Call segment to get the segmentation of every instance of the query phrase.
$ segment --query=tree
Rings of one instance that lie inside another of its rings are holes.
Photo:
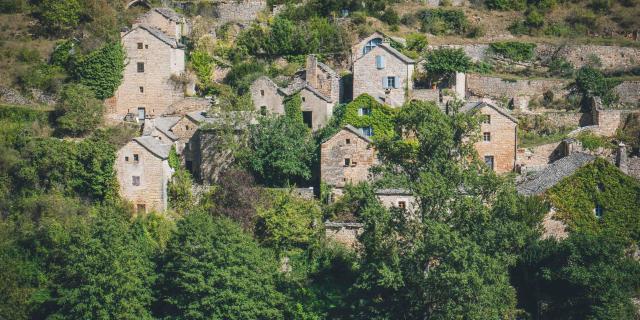
[[[282,319],[281,305],[284,297],[275,289],[277,266],[272,252],[259,247],[253,239],[227,218],[213,218],[206,213],[194,212],[178,222],[177,229],[167,246],[162,273],[161,301],[163,306],[160,315],[172,319]]]
[[[62,133],[77,136],[83,135],[95,130],[101,124],[104,110],[104,106],[101,101],[95,98],[92,90],[84,85],[78,84],[72,84],[65,86],[56,105],[56,112],[58,116],[56,120],[58,128]]]
[[[182,168],[178,168],[174,174],[167,188],[167,192],[169,200],[169,206],[173,209],[182,214],[188,213],[190,209],[194,206],[195,200],[192,191],[193,182],[190,173],[186,170]]]
[[[588,98],[595,97],[601,97],[603,105],[608,106],[617,102],[619,98],[613,90],[619,83],[617,81],[607,78],[600,70],[587,66],[585,66],[578,70],[576,77],[576,82],[575,84],[577,89],[583,96],[583,104]]]
[[[258,238],[266,244],[281,251],[297,248],[304,248],[310,241],[312,236],[316,231],[315,225],[319,224],[321,216],[321,212],[319,207],[315,201],[299,198],[290,191],[273,190],[267,196],[273,199],[267,208],[259,208],[257,212],[258,216],[256,231]]]
[[[56,0],[40,0],[36,7],[35,14],[42,27],[43,31],[55,35],[63,35],[68,33],[78,26],[82,9],[81,3],[77,0],[60,1]]]
[[[285,116],[268,116],[259,118],[259,123],[251,128],[249,141],[250,151],[246,158],[248,166],[258,178],[262,182],[270,186],[286,186],[291,183],[308,181],[312,175],[311,167],[316,157],[316,145],[309,129],[302,123]]]
[[[443,48],[434,50],[427,53],[425,67],[427,71],[432,79],[441,80],[452,76],[456,72],[466,72],[472,65],[471,59],[466,55],[462,49]]]
[[[85,85],[93,90],[96,98],[103,100],[112,96],[122,81],[124,68],[125,53],[123,48],[119,42],[108,44],[99,49],[95,50],[84,56],[78,57],[75,62],[75,66],[73,69],[74,76],[81,84]]]
[[[260,196],[260,190],[255,184],[253,176],[245,171],[232,168],[223,172],[212,195],[213,204],[210,209],[212,214],[218,214],[230,218],[239,224],[247,231],[253,231],[256,220],[256,208],[259,204]]]
[[[154,266],[148,254],[148,249],[144,247],[145,242],[135,238],[130,231],[129,212],[111,205],[99,208],[96,216],[89,221],[89,225],[79,224],[71,231],[64,245],[58,261],[54,265],[54,271],[51,317],[55,319],[67,318],[124,318],[151,319],[150,308],[152,300],[152,289]]]

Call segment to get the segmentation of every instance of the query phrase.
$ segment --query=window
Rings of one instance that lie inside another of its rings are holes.
[[[371,108],[359,108],[359,114],[360,116],[369,115],[371,114]]]
[[[125,156],[125,161],[128,162],[129,161],[129,157],[127,156]]]
[[[139,160],[139,156],[138,154],[134,154],[133,156],[133,160],[134,162],[138,162]]]
[[[138,62],[137,65],[137,72],[139,73],[143,73],[144,71],[144,63],[142,62]]]
[[[357,164],[357,162],[353,161],[351,163],[351,167],[355,167]]]
[[[375,57],[376,67],[378,69],[384,69],[385,67],[385,63],[384,56],[381,56],[379,55]]]
[[[144,204],[137,204],[136,207],[136,212],[144,212],[142,213],[146,212],[146,205]]]
[[[148,49],[149,47],[149,45],[145,45],[145,49]]]
[[[344,166],[348,166],[347,167],[351,165],[351,159],[349,158],[345,158],[344,161]]]
[[[139,49],[143,49],[143,43],[139,42],[141,43],[137,43],[137,48]]]
[[[602,218],[603,214],[603,210],[602,206],[597,203],[596,202],[594,212],[596,217],[599,219]]]
[[[260,90],[261,97],[262,96],[264,96],[265,95],[264,90]]]
[[[305,97],[301,97],[302,102],[305,102],[306,100],[306,98]]]
[[[139,87],[139,92],[142,93],[144,93],[144,87],[142,86]]]
[[[390,77],[383,77],[383,87],[386,89],[394,88],[398,88],[399,86],[399,79],[398,77],[394,77],[388,76]]]
[[[492,170],[494,169],[494,157],[492,156],[484,156],[484,161],[487,166]]]
[[[145,108],[141,107],[139,108],[138,109],[138,120],[144,120],[145,118],[145,112],[146,114]]]
[[[491,116],[489,115],[484,115],[482,121],[483,124],[490,124],[491,122]]]
[[[302,112],[303,118],[303,123],[305,123],[310,129],[312,126],[312,112],[310,111],[304,111]]]
[[[373,128],[369,126],[370,127],[367,127],[361,128],[362,134],[368,137],[374,136],[373,135]]]
[[[483,141],[488,142],[492,141],[491,140],[491,136],[490,132],[484,132],[483,135]]]
[[[350,139],[346,139],[345,142],[347,145],[350,144]]]
[[[404,201],[399,201],[398,204],[398,208],[402,209],[406,209],[406,202]]]
[[[261,106],[260,109],[260,114],[262,115],[266,115],[267,113],[267,107],[265,106]]]
[[[382,42],[382,38],[375,38],[371,40],[364,46],[363,51],[363,55],[369,52],[374,48],[381,44]]]
[[[190,130],[190,127],[187,125],[185,125],[185,130]]]
[[[140,177],[138,176],[132,176],[132,185],[135,186],[140,186]]]

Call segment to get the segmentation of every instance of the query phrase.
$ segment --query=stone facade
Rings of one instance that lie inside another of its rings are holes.
[[[167,209],[167,186],[173,172],[167,161],[170,148],[169,144],[163,144],[158,140],[150,136],[135,138],[120,149],[117,153],[115,164],[119,185],[120,195],[124,198],[133,203],[138,212],[148,212],[152,211],[163,212]]]
[[[337,102],[341,101],[340,92],[340,76],[335,71],[325,64],[319,61],[315,55],[308,55],[306,61],[306,72],[305,79],[309,85],[325,96],[330,98],[332,102]]]
[[[556,142],[554,143],[546,144],[526,149],[517,149],[517,155],[516,166],[518,171],[524,174],[524,173],[534,171],[539,171],[545,168],[550,163],[564,156],[564,152],[561,143]]]
[[[505,97],[510,99],[518,97],[524,97],[524,104],[528,105],[529,100],[539,97],[542,97],[545,92],[549,91],[553,92],[555,97],[561,97],[565,96],[570,92],[566,87],[570,84],[569,80],[548,79],[526,80],[506,80],[501,78],[481,75],[477,74],[467,74],[467,95],[470,97],[486,97],[495,99],[499,99]]]
[[[326,221],[324,224],[325,228],[325,234],[326,238],[331,239],[336,242],[346,246],[350,248],[357,248],[358,244],[358,236],[362,233],[363,229],[363,224],[359,223],[335,222]]]
[[[640,81],[624,81],[614,88],[613,90],[620,98],[620,103],[630,106],[640,106]]]
[[[371,146],[371,140],[362,134],[355,128],[351,126],[347,126],[321,145],[320,174],[321,180],[334,188],[344,188],[348,183],[355,184],[360,182],[369,180],[370,175],[369,169],[377,163],[376,153],[375,149]]]
[[[328,97],[322,94],[309,85],[308,85],[300,90],[300,94],[302,101],[301,109],[303,113],[303,119],[306,112],[311,115],[310,127],[314,132],[324,127],[332,116],[335,103]]]
[[[356,97],[364,93],[368,94],[382,102],[395,107],[399,107],[403,105],[405,101],[405,96],[410,95],[410,92],[413,87],[413,75],[415,62],[391,47],[387,43],[383,43],[375,47],[355,61],[353,67],[353,96]]]
[[[214,11],[216,19],[216,21],[220,26],[230,22],[248,23],[257,19],[259,13],[263,11],[267,8],[267,0],[222,0],[216,2]]]
[[[188,36],[188,26],[184,17],[178,14],[170,8],[163,7],[161,8],[155,8],[143,15],[137,18],[133,26],[134,28],[139,25],[145,25],[153,27],[161,31],[167,35],[175,39],[180,39],[184,36]]]
[[[172,75],[181,75],[185,70],[185,52],[181,45],[174,39],[167,36],[158,30],[147,26],[140,25],[122,35],[122,43],[126,52],[126,62],[123,80],[109,106],[108,112],[112,117],[122,119],[127,113],[134,113],[138,118],[158,116],[165,114],[171,105],[184,98],[184,87],[170,79]]]
[[[474,146],[481,160],[489,163],[492,158],[493,170],[499,173],[504,173],[511,172],[515,169],[517,138],[517,120],[510,115],[506,110],[490,104],[481,102],[479,103],[468,103],[462,108],[468,112],[477,112],[486,121],[482,121],[480,128],[480,141],[476,142]]]
[[[253,103],[255,110],[261,112],[266,112],[274,114],[285,114],[283,102],[285,96],[274,82],[269,78],[265,76],[261,76],[252,83],[250,90]]]
[[[404,208],[408,213],[413,214],[417,212],[419,206],[415,197],[408,190],[396,189],[380,189],[376,191],[376,197],[384,207],[389,208]]]

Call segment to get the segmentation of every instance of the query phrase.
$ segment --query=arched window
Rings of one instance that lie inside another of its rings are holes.
[[[381,44],[383,40],[381,39],[383,38],[375,38],[366,43],[363,49],[363,54],[365,54],[369,52],[374,48]]]

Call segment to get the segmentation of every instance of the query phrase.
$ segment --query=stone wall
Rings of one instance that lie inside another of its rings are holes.
[[[327,221],[324,225],[325,225],[325,234],[327,238],[352,248],[356,248],[358,244],[358,240],[357,237],[362,233],[363,229],[363,225],[360,223],[351,223],[331,222]]]
[[[284,95],[279,92],[278,88],[272,80],[265,76],[262,76],[253,82],[250,88],[251,95],[254,107],[257,111],[261,111],[262,107],[269,113],[278,114],[285,114],[283,103]]]
[[[250,22],[256,19],[259,13],[267,8],[267,0],[223,0],[216,2],[214,11],[217,23],[221,25],[230,22],[238,22],[245,23]]]
[[[627,158],[626,165],[627,163],[627,172],[626,172],[628,175],[640,180],[640,158],[636,156],[636,157]]]
[[[142,28],[135,28],[121,39],[126,52],[126,64],[122,83],[117,90],[114,97],[114,102],[106,112],[122,118],[128,113],[137,114],[138,108],[144,108],[147,116],[159,116],[167,113],[169,107],[174,103],[184,98],[184,88],[180,85],[171,80],[171,76],[181,74],[185,69],[185,58],[183,49],[175,48],[160,40]],[[137,63],[144,63],[144,72],[137,72]],[[142,43],[144,49],[138,49],[138,43]]]
[[[625,81],[620,84],[614,88],[614,92],[620,97],[620,102],[627,105],[632,106],[640,106],[640,81]]]
[[[347,183],[351,183],[355,184],[362,181],[367,181],[370,176],[369,169],[377,162],[375,149],[371,146],[369,142],[347,129],[343,129],[321,145],[320,168],[321,180],[330,186],[338,188],[344,187]],[[345,159],[349,159],[349,165],[345,165]]]
[[[598,126],[597,131],[598,134],[606,136],[613,136],[620,125],[622,120],[625,120],[622,116],[622,110],[611,110],[595,109],[593,114],[594,118],[594,124]]]
[[[334,103],[328,102],[319,96],[306,86],[300,91],[300,95],[302,100],[301,108],[303,112],[311,112],[311,127],[314,132],[324,127],[331,117],[333,112]]]
[[[439,94],[439,90],[437,89],[415,89],[411,91],[411,99],[425,101],[430,101],[439,102],[440,99]]]
[[[552,162],[562,157],[561,142],[555,142],[528,148],[520,148],[517,152],[517,166],[522,173],[530,171],[538,171],[542,169]]]
[[[510,99],[516,97],[526,97],[529,99],[536,97],[540,97],[547,91],[553,92],[556,97],[566,96],[569,92],[566,88],[569,84],[571,80],[549,79],[519,80],[507,80],[497,77],[486,76],[478,74],[467,74],[467,94],[471,96],[482,97],[488,97],[498,99],[505,97]]]
[[[187,145],[193,136],[196,132],[198,128],[198,124],[190,118],[184,115],[170,130],[178,137],[178,141],[175,142],[176,148],[176,152],[179,154],[183,154],[183,152],[187,147]],[[185,154],[185,161],[192,161],[191,157]]]
[[[377,99],[384,99],[387,104],[395,107],[399,107],[403,105],[405,100],[405,88],[413,88],[413,82],[412,78],[414,64],[407,64],[381,46],[375,48],[354,62],[353,71],[353,97],[355,98],[364,93],[366,93]],[[384,88],[382,80],[386,81],[386,77],[398,77],[399,82],[396,88]],[[376,56],[382,56],[384,60],[384,68],[380,69],[376,68]]]
[[[515,167],[516,153],[516,130],[517,124],[493,108],[486,106],[480,109],[480,114],[490,116],[490,123],[482,123],[480,130],[480,140],[475,144],[475,148],[481,160],[486,156],[494,156],[494,170],[498,173],[504,173],[513,171]],[[490,133],[490,141],[482,141],[483,133]]]
[[[312,54],[307,56],[306,63],[306,80],[310,86],[314,88],[324,95],[330,98],[334,102],[340,102],[340,78],[338,74],[323,63],[319,62],[314,54]]]
[[[553,111],[551,112],[545,112],[546,119],[555,127],[567,127],[565,128],[574,127],[578,127],[582,125],[587,125],[592,123],[591,119],[590,114],[586,113],[576,112],[572,112],[568,111],[566,112],[556,111],[558,112]]]
[[[167,197],[166,192],[167,184],[171,175],[171,170],[166,159],[161,159],[150,152],[136,141],[130,141],[117,152],[115,164],[116,173],[119,185],[120,195],[124,198],[133,203],[135,208],[139,205],[144,205],[147,212],[153,211],[164,212],[167,207]],[[140,177],[140,186],[133,186],[132,176]],[[140,161],[134,162],[134,155],[138,155]]]
[[[384,192],[376,192],[376,197],[385,208],[398,208],[400,203],[400,202],[404,202],[406,206],[406,211],[409,213],[415,213],[418,208],[418,204],[415,197],[413,195],[406,193],[391,193],[382,191]]]

